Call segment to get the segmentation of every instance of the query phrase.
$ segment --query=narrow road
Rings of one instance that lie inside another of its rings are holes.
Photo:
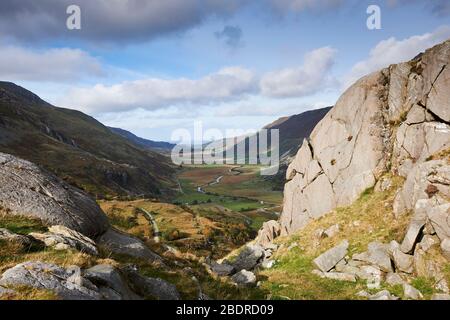
[[[161,232],[160,232],[156,221],[152,214],[146,210],[142,208],[136,208],[144,214],[148,221],[149,220],[151,222],[154,236],[154,239],[155,243],[159,243],[160,242]]]

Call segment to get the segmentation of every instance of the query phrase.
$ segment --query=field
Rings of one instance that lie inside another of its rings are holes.
[[[271,183],[265,180],[259,174],[260,168],[256,166],[193,166],[185,168],[179,176],[179,181],[183,192],[176,199],[177,202],[183,203],[196,204],[200,202],[207,203],[217,203],[231,210],[238,211],[246,211],[269,207],[275,207],[281,205],[282,201],[282,192],[273,190]]]

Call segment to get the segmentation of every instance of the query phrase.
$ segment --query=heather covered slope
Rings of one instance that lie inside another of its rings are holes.
[[[35,95],[27,90],[8,82],[0,82],[0,151],[14,155],[30,161],[50,170],[69,182],[99,197],[110,196],[117,196],[156,195],[161,193],[163,189],[172,183],[171,178],[173,171],[168,159],[164,156],[152,151],[142,149],[131,143],[126,139],[114,133],[93,118],[77,111],[55,107],[45,102]]]

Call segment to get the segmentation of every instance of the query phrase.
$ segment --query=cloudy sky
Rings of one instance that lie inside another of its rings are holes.
[[[192,129],[196,120],[202,120],[205,128],[232,129],[257,129],[279,117],[334,104],[345,88],[361,76],[394,63],[410,59],[426,48],[450,38],[450,0],[156,0],[1,0],[0,5],[0,80],[12,81],[29,89],[55,105],[80,110],[108,125],[124,128],[144,137],[156,140],[170,140],[173,130],[181,128]],[[381,30],[369,30],[366,25],[367,9],[371,3],[381,7]],[[73,3],[81,7],[81,30],[67,30],[67,7]]]

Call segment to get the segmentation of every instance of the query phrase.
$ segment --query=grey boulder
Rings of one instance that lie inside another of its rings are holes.
[[[236,271],[247,270],[251,270],[255,268],[258,264],[264,257],[264,249],[259,245],[247,245],[241,252],[236,259],[233,264],[233,266]]]
[[[348,241],[344,240],[342,243],[337,246],[330,249],[318,257],[313,261],[314,265],[318,268],[323,272],[327,272],[334,268],[338,262],[344,259],[347,254],[347,252],[349,245]]]
[[[250,271],[248,271],[244,269],[235,274],[231,279],[233,282],[239,285],[243,285],[245,286],[252,285],[256,283],[256,277],[254,273]]]
[[[68,184],[54,175],[42,169],[30,162],[20,159],[8,154],[0,153],[0,205],[9,215],[23,215],[39,219],[49,225],[62,225],[90,237],[100,235],[108,229],[109,225],[107,217],[94,200],[82,191]]]
[[[112,252],[116,254],[125,255],[148,260],[152,262],[158,262],[162,263],[162,258],[158,255],[152,251],[140,240],[134,237],[119,231],[111,228],[97,239],[97,244],[103,246]]]

